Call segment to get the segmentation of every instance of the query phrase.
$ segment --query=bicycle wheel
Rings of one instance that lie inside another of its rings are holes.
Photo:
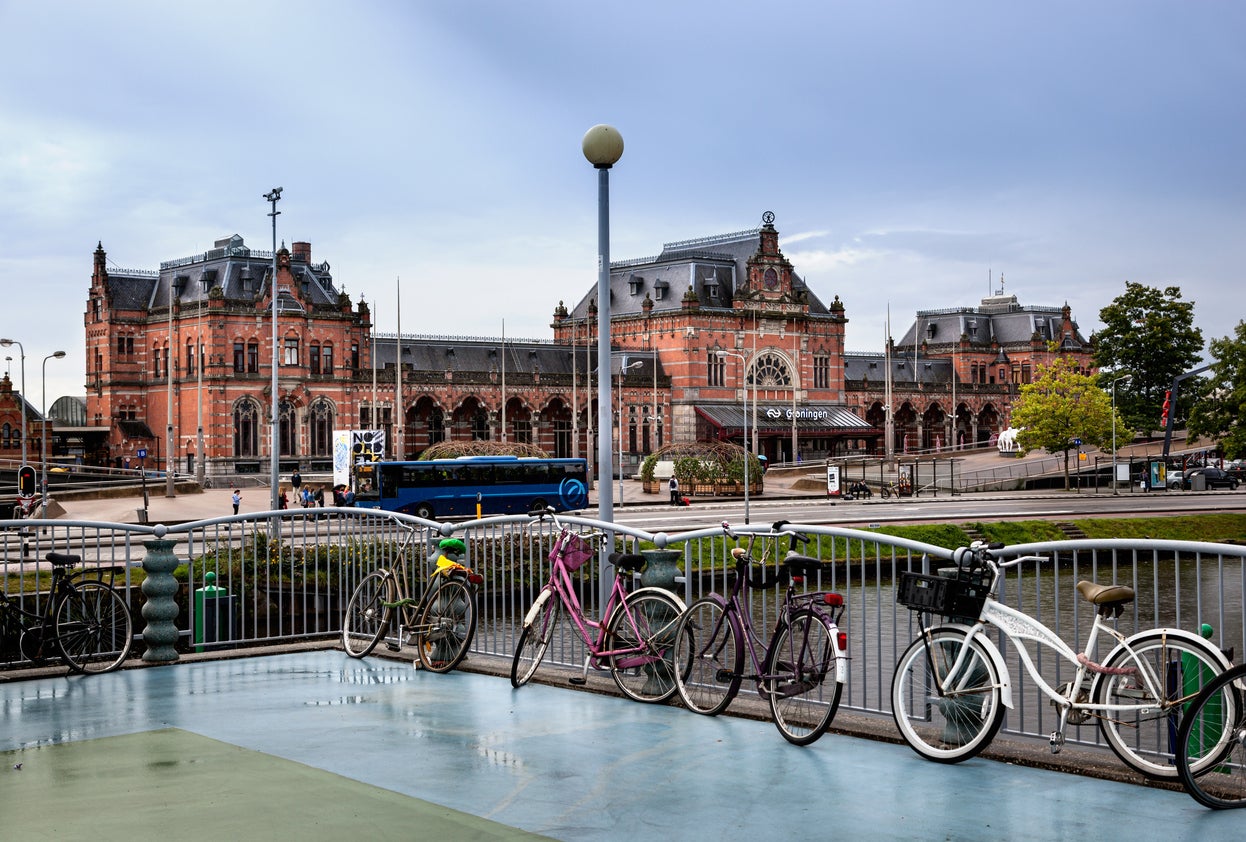
[[[920,636],[906,650],[898,663],[892,685],[893,717],[903,738],[919,754],[936,762],[955,763],[977,756],[991,741],[1001,726],[1004,714],[999,690],[1000,680],[995,664],[978,641],[972,643],[956,675],[948,675],[965,645],[965,632],[959,629],[937,628],[929,632],[929,639]],[[945,687],[940,693],[938,677],[942,677]]]
[[[477,620],[474,590],[460,579],[446,579],[433,593],[424,607],[417,626],[422,631],[418,643],[419,659],[424,668],[434,672],[445,673],[455,668],[465,658],[474,636]]]
[[[543,658],[557,626],[561,611],[561,601],[559,595],[547,586],[546,591],[548,595],[538,614],[533,618],[532,622],[524,627],[520,635],[514,655],[511,668],[511,682],[513,687],[518,688],[528,683],[539,666]]]
[[[743,634],[738,628],[738,618],[727,612],[727,603],[722,597],[715,594],[697,600],[690,605],[681,617],[675,633],[675,661],[689,664],[687,671],[677,670],[675,676],[677,691],[685,706],[693,712],[710,716],[717,715],[725,709],[738,692],[741,684],[744,659]]]
[[[1111,748],[1127,766],[1150,778],[1174,780],[1178,777],[1174,741],[1183,704],[1169,700],[1190,699],[1225,669],[1219,651],[1209,644],[1173,637],[1164,630],[1155,630],[1131,638],[1128,643],[1134,655],[1122,647],[1111,654],[1103,665],[1105,669],[1091,689],[1094,704],[1132,706],[1136,710],[1115,710],[1099,719],[1099,728]],[[1168,698],[1156,698],[1138,672],[1145,673]],[[1192,771],[1197,775],[1215,760],[1212,755],[1192,763]]]
[[[1212,809],[1240,808],[1246,806],[1246,712],[1242,711],[1246,677],[1246,664],[1223,673],[1203,689],[1183,715],[1177,738],[1177,768],[1179,777],[1187,792],[1199,803]],[[1213,759],[1212,765],[1201,762],[1208,757]],[[1202,772],[1194,772],[1201,764]]]
[[[676,665],[682,665],[678,669],[686,674],[689,667],[687,660],[676,660],[675,633],[683,607],[671,594],[656,588],[644,588],[627,595],[624,605],[617,606],[605,626],[604,648],[616,651],[609,659],[611,674],[620,690],[632,700],[649,703],[666,701],[676,692]]]
[[[133,626],[130,612],[122,595],[105,583],[93,581],[80,581],[60,601],[54,610],[54,625],[57,642],[62,658],[73,672],[104,673],[117,669],[129,654],[133,640]]]
[[[813,611],[799,611],[778,629],[767,652],[763,674],[767,676],[767,696],[776,726],[785,739],[796,745],[809,745],[825,733],[838,708],[842,687],[836,679],[835,668],[836,651],[833,638],[835,630]]]
[[[351,657],[362,658],[372,651],[390,626],[394,608],[386,608],[384,602],[393,602],[394,585],[392,576],[388,571],[378,570],[367,575],[359,584],[349,599],[342,626],[342,642],[345,650]]]

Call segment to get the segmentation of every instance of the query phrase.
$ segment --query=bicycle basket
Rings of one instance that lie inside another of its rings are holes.
[[[971,575],[961,572],[952,577],[905,572],[901,572],[896,601],[912,610],[950,617],[970,618],[976,620],[979,616],[989,591],[983,572]]]
[[[585,563],[596,555],[596,551],[592,542],[574,533],[567,533],[561,542],[556,542],[549,555],[549,560],[553,563],[560,555],[567,570],[572,571],[578,570]]]

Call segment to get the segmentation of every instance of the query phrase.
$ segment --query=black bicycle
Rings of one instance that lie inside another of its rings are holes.
[[[1212,809],[1246,808],[1246,665],[1240,665],[1222,673],[1210,681],[1184,711],[1178,731],[1176,761],[1179,776],[1188,793],[1201,804]],[[1208,756],[1214,758],[1213,762],[1207,763]]]
[[[75,673],[105,673],[117,669],[129,654],[133,641],[133,621],[126,600],[119,591],[99,578],[87,578],[88,572],[98,577],[99,571],[73,570],[82,563],[81,556],[51,552],[45,558],[52,566],[51,593],[18,598],[0,592],[0,660],[7,660],[20,656],[36,664],[47,660],[55,654]],[[36,604],[36,610],[28,610],[21,605],[27,598]]]

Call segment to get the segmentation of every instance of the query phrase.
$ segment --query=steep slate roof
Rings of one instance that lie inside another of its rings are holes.
[[[612,315],[637,315],[643,313],[642,305],[647,297],[652,300],[654,313],[682,309],[683,295],[692,286],[702,308],[731,310],[735,289],[747,281],[747,260],[759,251],[761,228],[665,244],[659,256],[611,262],[610,282]],[[792,283],[793,291],[807,291],[810,315],[825,315],[830,311],[793,270]],[[589,302],[597,299],[597,288],[592,286],[573,309],[569,317],[579,320],[586,318]],[[718,295],[710,295],[716,286]]]
[[[141,309],[162,309],[168,306],[171,287],[183,307],[194,306],[207,301],[212,288],[219,285],[226,300],[250,302],[267,290],[273,262],[273,252],[255,251],[246,246],[241,235],[216,240],[213,249],[203,253],[162,263],[158,277],[148,289],[148,296]],[[309,263],[295,245],[296,249],[291,252],[291,274],[302,289],[302,293],[312,306],[337,304],[338,298],[328,263]],[[278,309],[284,312],[303,312],[304,304],[284,292],[279,294]]]
[[[491,373],[501,371],[503,362],[508,373],[518,372],[570,376],[576,371],[582,376],[585,370],[586,351],[583,346],[578,347],[574,364],[570,346],[527,339],[505,340],[505,358],[501,356],[502,343],[501,339],[410,335],[403,335],[402,340],[403,364],[418,372],[458,371]],[[641,361],[642,365],[630,371],[633,377],[653,377],[653,356],[644,352],[616,351],[612,355],[612,372],[617,373],[623,365]],[[393,367],[396,355],[397,339],[393,334],[377,334],[374,354],[378,370]],[[587,353],[590,370],[596,370],[597,350],[593,346]],[[664,376],[658,359],[658,377]]]
[[[918,357],[914,360],[913,348],[910,343],[907,349],[898,346],[891,359],[892,384],[949,385],[952,375],[952,361],[947,358]],[[883,384],[886,379],[887,362],[885,353],[849,352],[844,354],[844,375],[846,381],[860,381],[868,379],[871,384]]]
[[[1001,294],[982,299],[980,307],[964,307],[918,311],[916,320],[898,342],[898,348],[909,347],[927,340],[932,345],[958,342],[963,334],[974,345],[988,345],[995,342],[1003,346],[1027,344],[1036,335],[1047,341],[1057,340],[1068,350],[1086,349],[1087,343],[1074,320],[1072,337],[1062,336],[1063,308],[1044,306],[1021,306],[1015,296]]]

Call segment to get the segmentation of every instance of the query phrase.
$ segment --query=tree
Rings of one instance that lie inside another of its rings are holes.
[[[1059,357],[1051,365],[1040,368],[1034,381],[1021,387],[1019,397],[1013,408],[1012,426],[1020,429],[1017,439],[1022,450],[1041,448],[1050,453],[1064,453],[1064,487],[1069,490],[1069,452],[1087,445],[1110,450],[1112,442],[1112,409],[1110,397],[1097,385],[1095,376],[1079,373],[1069,358]]]
[[[1174,377],[1197,366],[1203,346],[1202,331],[1193,326],[1194,303],[1182,301],[1179,287],[1171,286],[1161,290],[1126,281],[1125,292],[1098,314],[1105,327],[1093,336],[1095,366],[1111,373],[1111,380],[1127,373],[1133,377],[1127,389],[1117,388],[1117,407],[1129,430],[1148,432],[1158,429],[1164,396]],[[1178,395],[1178,406],[1187,408],[1192,404],[1194,390]],[[1172,406],[1172,412],[1184,417],[1185,413]]]
[[[1246,322],[1239,322],[1235,330],[1235,336],[1210,341],[1210,352],[1214,359],[1209,377],[1205,381],[1207,385],[1206,396],[1195,403],[1189,414],[1187,430],[1192,441],[1201,436],[1219,439],[1226,458],[1234,459],[1246,456],[1246,431],[1241,420],[1246,410]]]

